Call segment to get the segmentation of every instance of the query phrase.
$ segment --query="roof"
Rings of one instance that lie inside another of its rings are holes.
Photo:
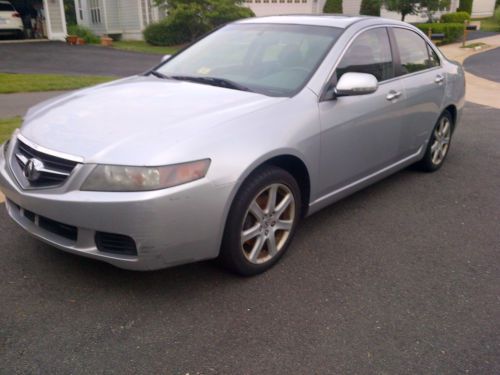
[[[343,15],[284,15],[280,16],[269,16],[254,18],[250,18],[238,21],[238,23],[264,23],[287,24],[311,25],[322,26],[328,26],[332,27],[345,28],[354,23],[360,20],[367,19],[371,19],[369,17],[345,16]]]
[[[341,28],[346,28],[355,23],[363,21],[363,25],[400,25],[409,26],[409,24],[404,22],[380,17],[362,16],[333,15],[329,14],[308,15],[289,15],[269,16],[253,18],[247,18],[236,22],[239,23],[264,23],[308,25],[319,26],[325,26]]]

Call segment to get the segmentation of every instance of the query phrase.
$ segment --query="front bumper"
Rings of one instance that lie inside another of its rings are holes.
[[[0,190],[7,196],[6,207],[11,218],[33,236],[58,248],[79,255],[104,261],[122,268],[136,270],[152,270],[200,260],[213,258],[218,255],[229,198],[233,185],[217,186],[207,178],[172,188],[149,192],[116,193],[104,192],[88,192],[75,189],[51,189],[23,190],[16,180],[0,146]],[[95,241],[95,232],[105,232],[125,235],[133,238],[137,246],[137,256],[107,253],[98,250]],[[63,224],[77,228],[77,240],[71,240],[41,227],[37,222],[25,216],[25,210]],[[71,178],[64,184],[71,186]]]

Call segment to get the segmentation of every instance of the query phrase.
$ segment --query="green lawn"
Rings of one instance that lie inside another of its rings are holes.
[[[460,48],[470,48],[483,47],[488,45],[486,44],[481,42],[478,42],[474,43],[467,44],[464,46]]]
[[[13,117],[15,118],[0,119],[0,144],[9,139],[12,134],[13,131],[21,125],[22,119],[21,117]]]
[[[481,25],[480,30],[483,31],[487,31],[500,32],[500,23],[498,23],[494,17],[489,17],[491,18],[474,19],[471,21],[480,21]]]
[[[116,79],[116,77],[92,76],[78,76],[47,74],[22,74],[0,73],[0,94],[26,92],[50,91],[67,90],[72,90],[94,85]]]
[[[182,47],[176,46],[168,47],[154,46],[149,44],[144,41],[113,41],[113,48],[122,50],[139,52],[146,53],[152,53],[162,55],[173,54],[178,51]]]

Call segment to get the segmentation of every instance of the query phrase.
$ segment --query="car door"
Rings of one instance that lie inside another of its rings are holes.
[[[379,80],[379,87],[374,93],[363,95],[339,97],[321,101],[319,105],[321,128],[321,156],[320,165],[322,194],[326,194],[358,181],[398,161],[402,156],[400,145],[402,118],[404,111],[404,98],[402,85],[398,79],[394,79],[395,73],[388,31],[384,26],[365,30],[357,36],[347,48],[335,70],[333,81],[338,80],[345,72],[371,73]]]
[[[445,91],[445,74],[438,56],[423,38],[413,30],[399,27],[389,28],[391,39],[396,50],[396,74],[400,79],[405,91],[405,102],[406,110],[403,119],[402,147],[408,155],[417,152],[429,138],[431,132],[440,114]]]

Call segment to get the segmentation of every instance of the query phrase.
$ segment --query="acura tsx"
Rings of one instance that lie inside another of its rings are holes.
[[[65,251],[101,260],[126,269],[151,270],[217,257],[230,269],[245,276],[261,273],[275,264],[289,247],[300,219],[366,186],[412,164],[429,173],[441,168],[449,151],[451,138],[461,118],[465,92],[464,73],[459,64],[449,61],[422,32],[409,24],[380,18],[329,16],[277,16],[242,20],[217,29],[145,73],[60,96],[33,107],[26,114],[23,125],[0,150],[0,188],[6,196],[6,208],[11,218],[33,236]]]

